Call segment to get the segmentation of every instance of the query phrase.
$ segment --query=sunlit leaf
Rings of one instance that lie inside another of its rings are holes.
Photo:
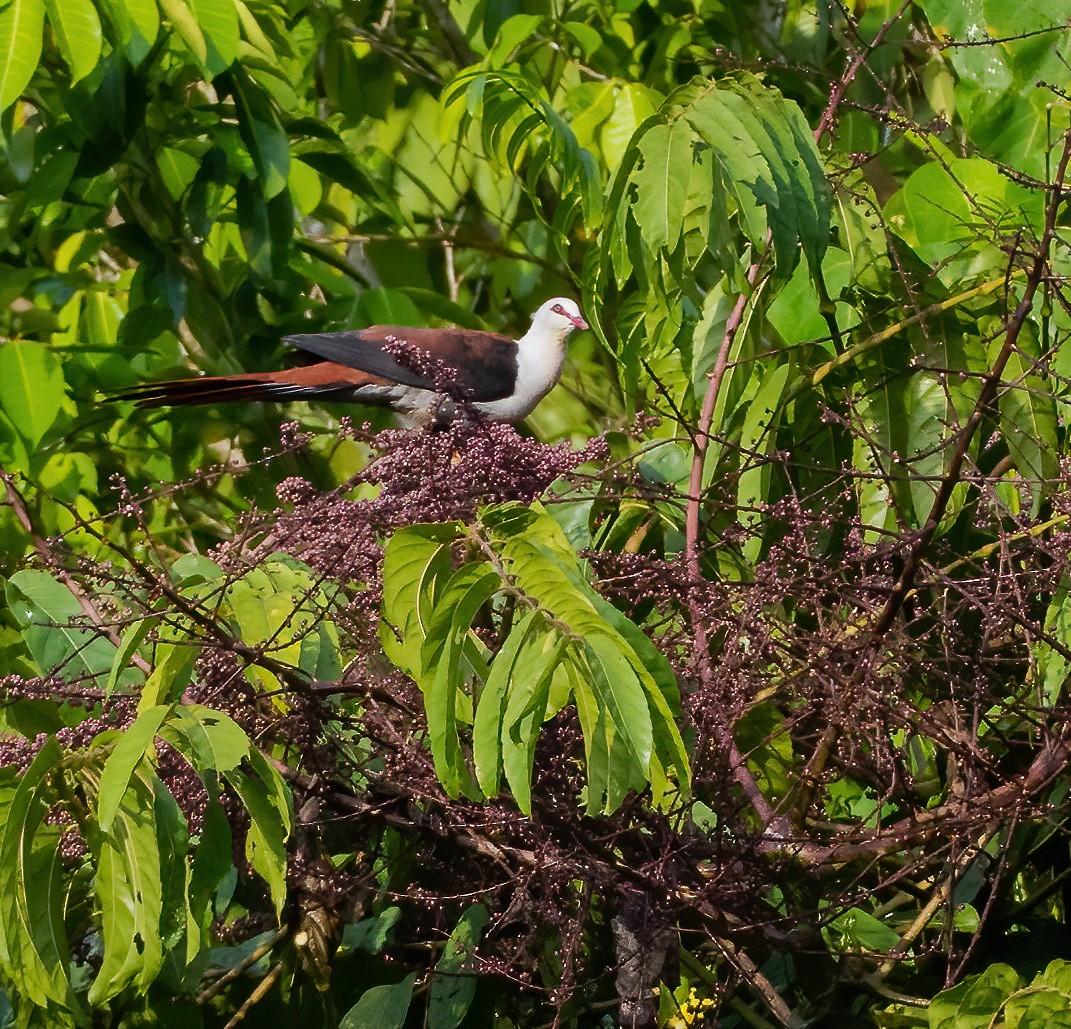
[[[44,0],[12,0],[0,9],[0,111],[6,110],[22,93],[28,84],[40,58],[45,9]]]

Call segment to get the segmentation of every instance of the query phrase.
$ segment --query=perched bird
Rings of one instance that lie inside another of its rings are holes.
[[[353,331],[287,336],[283,342],[324,360],[289,370],[175,380],[137,386],[113,399],[136,401],[140,407],[243,401],[275,401],[322,399],[386,406],[399,413],[403,424],[415,427],[450,421],[470,408],[496,421],[515,422],[525,418],[558,381],[564,361],[567,335],[575,328],[588,328],[576,302],[565,297],[547,300],[533,315],[530,329],[519,341],[500,334],[474,330],[377,326]]]

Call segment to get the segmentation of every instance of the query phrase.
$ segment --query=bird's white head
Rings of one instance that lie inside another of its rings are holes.
[[[588,325],[584,319],[576,302],[571,299],[559,297],[550,299],[540,306],[532,316],[532,328],[538,332],[547,332],[564,337],[575,328],[587,329]]]

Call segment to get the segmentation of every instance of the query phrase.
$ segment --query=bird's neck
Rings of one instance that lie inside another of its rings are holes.
[[[525,335],[518,340],[518,386],[522,385],[521,380],[528,380],[530,386],[538,390],[549,389],[558,379],[564,362],[568,330],[550,328],[533,323]]]

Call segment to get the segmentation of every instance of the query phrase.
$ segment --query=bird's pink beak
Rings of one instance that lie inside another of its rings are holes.
[[[579,315],[569,315],[570,320],[576,328],[583,330],[589,329],[588,323],[584,320],[582,316],[578,314]]]

